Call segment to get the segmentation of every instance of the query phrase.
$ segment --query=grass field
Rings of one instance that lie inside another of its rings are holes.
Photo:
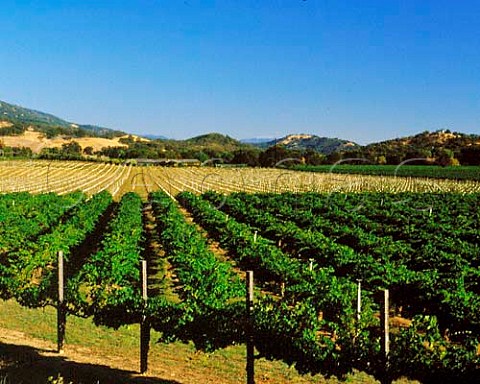
[[[75,384],[100,383],[118,383],[199,384],[236,384],[245,382],[245,349],[243,345],[230,347],[211,353],[198,352],[191,344],[174,343],[170,344],[161,344],[155,342],[159,335],[153,331],[149,359],[149,373],[145,376],[137,375],[139,348],[138,344],[139,326],[122,327],[118,330],[95,326],[90,320],[73,317],[68,317],[65,354],[60,356],[54,352],[56,345],[56,311],[50,307],[43,309],[28,309],[20,306],[13,301],[0,301],[0,383],[42,384],[47,382],[49,377],[56,377],[60,373],[67,383],[71,381]],[[299,375],[294,368],[279,362],[271,362],[260,358],[256,363],[256,383],[282,384],[287,383],[300,384],[327,383],[334,384],[342,382],[370,384],[377,382],[363,373],[357,373],[342,381],[335,378],[327,379],[321,376]],[[399,383],[414,383],[402,379]]]

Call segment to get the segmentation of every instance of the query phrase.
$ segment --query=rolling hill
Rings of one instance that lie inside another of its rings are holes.
[[[161,136],[156,136],[151,140],[119,131],[92,125],[83,125],[69,122],[54,115],[0,101],[0,147],[28,148],[34,153],[40,153],[43,149],[54,148],[60,149],[66,144],[70,144],[74,141],[83,149],[91,147],[88,152],[110,157],[127,158],[147,157],[152,158],[211,158],[221,157],[227,160],[232,159],[240,151],[242,156],[258,158],[259,153],[274,146],[279,146],[300,153],[317,152],[329,161],[333,158],[359,157],[368,159],[374,163],[383,164],[397,164],[406,159],[422,159],[420,163],[430,163],[451,164],[460,161],[460,164],[477,164],[480,153],[480,136],[442,130],[434,132],[425,131],[416,135],[388,140],[361,146],[351,141],[335,138],[321,137],[310,134],[292,134],[276,140],[254,139],[240,141],[221,133],[210,133],[183,140],[171,140]],[[237,157],[235,161],[247,161]]]
[[[405,150],[405,148],[413,148],[431,151],[440,148],[449,149],[454,151],[464,147],[480,144],[480,136],[473,134],[467,134],[456,132],[452,132],[449,130],[440,130],[433,132],[425,131],[415,135],[399,138],[392,139],[376,143],[373,143],[365,146],[366,150],[387,150],[398,151]]]
[[[417,164],[462,165],[478,165],[480,162],[480,136],[473,134],[467,134],[445,130],[439,130],[434,132],[425,131],[416,135],[388,140],[360,147],[349,154],[352,157],[359,157],[368,159],[375,163],[397,164],[407,161],[411,164]]]
[[[251,148],[252,146],[248,144],[241,143],[240,141],[233,138],[229,136],[218,133],[210,133],[198,136],[184,140],[178,141],[186,146],[190,147],[194,149],[201,150],[209,149],[219,151],[219,150],[232,152],[236,150],[247,148]]]
[[[94,125],[85,125],[69,122],[54,115],[12,104],[0,100],[0,129],[0,136],[13,135],[20,135],[25,132],[28,128],[32,128],[36,131],[43,133],[49,138],[61,135],[66,135],[74,137],[80,137],[91,136],[107,138],[111,138],[125,135],[124,132]]]
[[[261,142],[256,145],[262,148],[267,148],[275,145],[279,145],[291,150],[301,150],[299,151],[312,150],[327,155],[339,151],[347,151],[361,147],[359,145],[353,142],[336,138],[319,137],[319,136],[308,134],[291,134],[293,135],[288,135],[280,139],[265,142]]]

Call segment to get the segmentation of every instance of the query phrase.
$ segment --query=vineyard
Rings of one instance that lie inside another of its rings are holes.
[[[0,193],[11,192],[26,192],[39,193],[54,192],[62,195],[79,190],[91,195],[104,190],[109,191],[115,200],[119,200],[126,192],[136,192],[145,200],[150,192],[160,190],[174,197],[178,192],[188,191],[198,194],[213,190],[223,193],[240,192],[257,193],[262,192],[337,192],[341,193],[372,192],[390,193],[411,192],[421,193],[426,192],[480,193],[480,180],[455,180],[400,176],[339,174],[331,172],[318,173],[297,171],[277,168],[215,168],[210,166],[196,167],[152,167],[69,161],[14,161],[2,160],[0,164]]]
[[[345,164],[345,160],[343,164],[332,165],[310,166],[296,166],[295,169],[316,172],[333,173],[356,174],[390,176],[417,177],[441,179],[468,180],[480,181],[480,167],[476,166],[454,166],[446,167],[423,165],[408,165],[412,163],[408,161],[400,166],[396,165],[375,165],[363,164],[364,160],[355,159],[362,164]]]
[[[413,179],[391,179],[389,186],[378,184],[381,191],[342,194],[331,188],[320,194],[298,174],[286,170],[167,169],[80,163],[51,163],[49,171],[42,163],[4,164],[1,169],[4,190],[18,190],[0,195],[0,298],[14,299],[26,307],[57,306],[57,254],[62,251],[65,261],[65,310],[70,316],[91,317],[97,325],[113,327],[143,322],[162,334],[161,341],[193,341],[197,348],[209,351],[244,342],[251,336],[259,357],[287,362],[300,372],[342,376],[355,370],[365,371],[384,382],[403,376],[427,382],[479,382],[480,291],[479,287],[480,193],[446,193],[478,191],[476,183],[437,182],[430,193],[401,192],[401,186],[427,186]],[[381,291],[389,289],[391,325],[389,354],[382,349]],[[255,299],[250,321],[246,321],[245,271],[253,271],[255,279]],[[140,260],[148,261],[148,300],[142,291]],[[215,241],[226,252],[220,255],[211,245]],[[375,178],[361,177],[365,184],[373,187]],[[58,193],[28,193],[19,189],[41,192],[49,188]],[[29,182],[20,188],[20,177]],[[357,192],[359,184],[347,187]],[[329,185],[324,180],[317,189]],[[297,189],[284,192],[289,186]],[[436,191],[443,186],[447,192]]]

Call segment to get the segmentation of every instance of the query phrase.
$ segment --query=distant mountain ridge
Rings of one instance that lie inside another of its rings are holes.
[[[169,138],[163,135],[149,134],[144,134],[146,135],[142,135],[142,137],[152,140],[169,140]]]
[[[21,134],[29,127],[33,127],[37,131],[45,133],[49,138],[57,135],[67,135],[77,137],[84,137],[89,135],[99,137],[115,137],[125,135],[124,132],[94,125],[72,123],[51,114],[42,112],[35,110],[12,104],[0,100],[0,122],[3,122],[3,126],[9,128],[8,130],[4,129],[1,133],[6,134]],[[4,122],[12,123],[7,127]]]
[[[242,143],[256,145],[261,145],[265,143],[270,142],[276,140],[272,137],[268,138],[253,138],[241,139],[240,142]]]
[[[354,142],[337,138],[322,137],[311,134],[291,134],[278,139],[255,138],[243,140],[237,140],[221,133],[210,133],[183,140],[174,140],[158,135],[143,135],[153,140],[147,140],[139,136],[93,125],[84,125],[72,123],[50,114],[0,101],[0,147],[21,148],[30,148],[35,154],[47,148],[58,147],[75,140],[82,148],[92,147],[97,152],[109,157],[120,156],[144,157],[197,158],[221,157],[227,159],[235,157],[235,161],[249,163],[248,158],[257,157],[268,148],[279,146],[287,150],[293,150],[309,159],[314,151],[322,155],[329,161],[340,158],[365,158],[377,164],[398,164],[406,159],[420,159],[424,163],[454,164],[459,161],[463,164],[475,164],[480,156],[480,135],[452,132],[446,129],[433,132],[425,131],[415,135],[393,139],[361,146]]]
[[[48,139],[60,136],[76,138],[92,136],[93,137],[112,138],[124,136],[125,132],[97,126],[96,125],[78,124],[68,121],[51,114],[8,103],[0,100],[0,136],[9,136],[23,135],[28,127],[44,134]],[[176,140],[180,143],[199,149],[204,149],[210,146],[217,150],[223,147],[226,151],[230,151],[253,146],[263,149],[276,145],[281,145],[288,149],[301,150],[312,150],[327,155],[333,152],[357,148],[357,144],[349,141],[333,138],[320,137],[308,134],[298,134],[286,136],[280,139],[256,138],[245,140],[237,140],[228,136],[217,133],[210,133],[183,140]],[[169,140],[163,135],[144,135],[144,137],[154,140]]]

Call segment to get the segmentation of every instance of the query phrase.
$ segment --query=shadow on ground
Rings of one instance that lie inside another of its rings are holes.
[[[107,366],[101,365],[79,363],[67,360],[66,356],[44,356],[40,354],[43,352],[52,352],[54,351],[38,349],[28,346],[19,346],[10,344],[0,343],[0,384],[44,384],[48,382],[48,378],[51,377],[57,378],[60,373],[64,380],[62,383],[67,384],[71,382],[75,384],[102,384],[133,383],[156,384],[181,384],[176,381],[166,380],[144,376],[139,376],[137,372],[111,368]]]

